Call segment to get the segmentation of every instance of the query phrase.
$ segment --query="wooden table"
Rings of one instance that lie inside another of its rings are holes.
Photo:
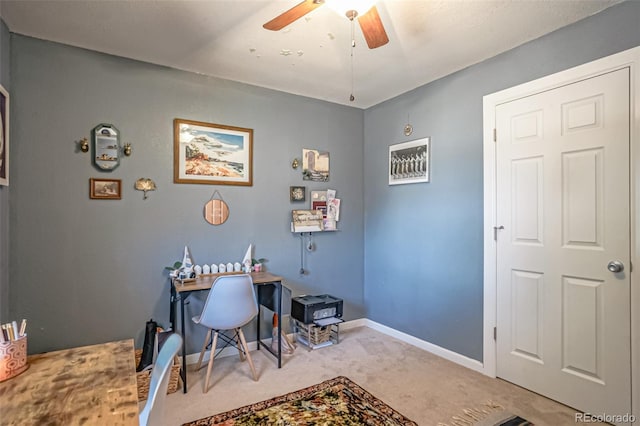
[[[259,309],[257,325],[257,348],[262,347],[276,357],[278,368],[281,368],[282,354],[282,348],[281,339],[278,339],[278,346],[276,351],[262,341],[260,337],[260,308],[264,306],[278,315],[277,335],[280,336],[281,332],[280,326],[281,322],[282,277],[274,275],[268,272],[251,272],[251,277],[258,290],[257,295]],[[217,277],[221,275],[230,275],[228,274],[202,274],[195,279],[183,284],[178,280],[173,280],[171,285],[170,316],[171,329],[176,330],[176,321],[175,314],[177,301],[180,301],[180,327],[183,339],[182,346],[182,361],[181,376],[183,384],[183,392],[187,393],[186,354],[186,342],[187,338],[185,324],[185,301],[191,293],[196,291],[209,290]]]
[[[133,340],[126,340],[33,355],[28,357],[29,368],[22,374],[0,383],[0,425],[138,425],[138,403]]]

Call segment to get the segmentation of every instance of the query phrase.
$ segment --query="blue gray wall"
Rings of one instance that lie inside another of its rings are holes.
[[[605,56],[640,45],[640,1],[624,3],[493,58],[373,107],[365,111],[365,303],[370,319],[476,360],[482,360],[483,286],[483,213],[482,96]],[[431,183],[387,186],[388,145],[431,136]],[[405,137],[402,132],[408,116],[415,130],[411,137]]]
[[[9,321],[9,218],[9,187],[5,186],[0,186],[0,322],[5,322]],[[10,35],[7,27],[4,22],[0,19],[0,84],[9,92],[11,100],[10,70]],[[0,17],[1,15],[1,4],[0,6]]]
[[[10,224],[10,316],[30,318],[30,353],[134,336],[140,345],[143,322],[151,316],[166,322],[168,311],[168,282],[162,267],[180,258],[183,246],[189,244],[196,262],[240,259],[249,243],[255,243],[257,256],[268,258],[267,268],[282,275],[295,293],[329,293],[345,298],[346,319],[365,317],[480,361],[482,352],[482,96],[487,94],[629,48],[640,45],[640,2],[626,2],[554,33],[364,111],[259,88],[173,70],[16,35],[11,36],[12,152]],[[175,117],[254,128],[254,187],[172,184],[172,121]],[[290,210],[298,206],[288,202],[288,186],[306,184],[288,164],[306,147],[331,151],[330,184],[306,183],[307,189],[336,188],[344,203],[339,232],[315,235],[317,250],[304,256],[309,275],[299,276],[300,240],[288,231]],[[431,183],[388,187],[387,182],[388,145],[428,136],[432,138]],[[110,175],[92,168],[89,155],[76,152],[75,143],[100,122],[112,123],[121,130],[124,142],[132,142],[135,153]],[[107,176],[124,180],[122,201],[88,200],[88,178]],[[217,188],[231,208],[230,221],[216,228],[202,219],[202,206]],[[138,177],[153,177],[159,188],[146,199],[131,187]],[[2,28],[0,79],[6,83],[6,28]],[[5,268],[0,276],[0,303],[8,290]],[[0,217],[6,214],[7,191],[0,188]],[[415,132],[409,138],[401,134],[409,116]],[[195,330],[189,351],[195,352],[203,333]],[[195,300],[189,307],[189,315],[199,312],[201,301]],[[0,261],[7,263],[7,251],[0,253]]]
[[[344,298],[346,319],[363,317],[363,116],[362,110],[166,68],[12,34],[11,66],[13,78],[11,215],[11,316],[29,319],[29,352],[36,352],[136,336],[139,347],[145,321],[152,317],[167,325],[169,306],[169,284],[164,266],[182,259],[183,247],[188,244],[196,263],[240,261],[250,243],[254,244],[256,257],[268,258],[267,269],[283,276],[294,295],[328,293]],[[175,117],[254,129],[254,185],[250,187],[173,184],[173,121]],[[343,202],[338,232],[315,235],[316,251],[304,255],[309,275],[300,276],[300,239],[290,232],[291,210],[301,206],[289,201],[289,185],[306,185],[308,190],[333,188]],[[90,136],[90,130],[99,123],[111,123],[121,131],[122,141],[133,144],[133,156],[123,158],[119,167],[109,174],[93,168],[90,155],[77,152],[75,141]],[[292,170],[291,161],[302,154],[303,147],[329,151],[331,173],[329,183],[303,181],[301,169]],[[90,177],[123,179],[123,200],[89,200]],[[203,207],[217,189],[230,208],[230,219],[220,227],[208,224],[203,217]],[[159,188],[146,199],[132,187],[139,177],[153,178]],[[188,352],[198,352],[205,332],[193,326]],[[195,299],[188,307],[188,319],[202,310],[202,300]]]

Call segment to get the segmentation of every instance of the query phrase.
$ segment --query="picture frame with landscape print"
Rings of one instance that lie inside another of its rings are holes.
[[[253,170],[252,163],[253,129],[245,128],[181,119],[175,118],[174,123],[174,183],[184,183],[252,186]]]
[[[0,84],[0,185],[7,186],[9,185],[9,94]]]
[[[420,139],[392,145],[389,146],[388,181],[388,185],[393,185],[430,182],[430,137]]]
[[[122,189],[121,179],[108,179],[90,178],[90,199],[112,199],[119,200],[122,198],[122,194],[121,187]]]

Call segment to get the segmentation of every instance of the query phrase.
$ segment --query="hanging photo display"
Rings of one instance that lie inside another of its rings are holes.
[[[309,149],[303,149],[303,180],[325,182],[329,180],[329,152]]]

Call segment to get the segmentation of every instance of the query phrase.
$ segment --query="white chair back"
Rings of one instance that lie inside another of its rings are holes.
[[[250,275],[246,274],[240,274],[238,275],[226,275],[220,276],[214,281],[204,306],[203,311],[198,322],[207,327],[214,330],[230,330],[242,327],[253,319],[258,313],[258,307],[252,279]]]
[[[150,426],[159,425],[163,423],[164,406],[170,377],[170,367],[172,366],[174,358],[181,347],[182,339],[180,335],[173,333],[165,342],[160,351],[152,371],[147,401],[139,416],[139,422],[141,426]]]

